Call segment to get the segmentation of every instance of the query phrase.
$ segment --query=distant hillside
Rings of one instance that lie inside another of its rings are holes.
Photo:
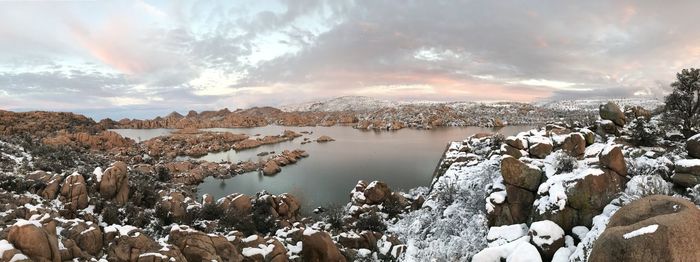
[[[324,100],[316,101],[296,104],[281,106],[280,109],[287,112],[304,111],[326,112],[345,111],[363,111],[381,109],[379,108],[395,107],[399,105],[400,103],[363,96],[345,96]]]
[[[540,102],[534,103],[534,105],[550,109],[559,110],[587,110],[591,111],[599,109],[599,105],[605,104],[609,101],[613,101],[621,107],[630,106],[641,106],[647,109],[652,110],[664,104],[662,100],[651,98],[624,98],[612,99],[603,98],[599,99],[587,99],[567,100],[563,100]]]

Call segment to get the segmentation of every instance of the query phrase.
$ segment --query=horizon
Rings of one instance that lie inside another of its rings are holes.
[[[463,2],[414,3],[335,1],[311,0],[307,1],[203,2],[136,1],[4,1],[0,2],[0,65],[0,109],[15,111],[49,110],[77,112],[95,118],[150,118],[171,112],[214,110],[225,108],[275,107],[346,96],[364,96],[393,101],[497,101],[530,102],[608,97],[631,98],[659,98],[667,93],[676,73],[700,59],[700,32],[694,30],[693,11],[700,8],[700,2],[684,1],[673,4],[599,1],[580,3]]]

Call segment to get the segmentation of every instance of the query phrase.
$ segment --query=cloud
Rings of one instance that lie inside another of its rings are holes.
[[[407,100],[532,100],[605,96],[663,96],[676,71],[693,66],[700,58],[700,31],[696,30],[695,11],[700,9],[700,1],[677,1],[673,3],[628,1],[534,2],[511,1],[411,1],[398,3],[386,0],[366,1],[296,0],[164,2],[129,1],[80,3],[0,2],[0,104],[9,109],[19,108],[77,110],[136,109],[143,116],[148,109],[159,112],[181,108],[207,109],[293,103],[343,95],[370,95],[383,98]]]

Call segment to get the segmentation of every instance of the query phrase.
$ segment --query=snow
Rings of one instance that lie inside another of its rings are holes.
[[[626,239],[628,239],[646,234],[650,234],[655,232],[658,228],[658,224],[653,224],[655,225],[649,225],[625,234],[622,236]]]
[[[94,171],[93,172],[94,176],[95,174],[96,180],[98,183],[101,182],[102,177],[103,173],[102,168],[100,167],[96,167]]]
[[[519,261],[542,261],[536,248],[529,243],[530,237],[524,236],[512,242],[499,246],[486,248],[472,257],[472,262],[499,262],[503,259],[514,262]]]
[[[26,255],[19,253],[17,253],[11,258],[9,262],[14,262],[18,261],[29,260],[29,259]]]
[[[6,240],[2,239],[4,240],[0,240],[0,258],[3,257],[4,253],[4,252],[15,249],[13,245]]]
[[[247,243],[252,242],[258,240],[259,236],[257,235],[251,235],[243,239],[242,240],[243,243]]]
[[[572,228],[572,233],[576,235],[579,239],[583,239],[589,231],[589,230],[587,227],[583,226],[576,226]]]
[[[570,255],[571,257],[572,252],[569,248],[565,247],[560,247],[555,253],[552,258],[552,262],[568,262],[569,260]]]
[[[40,222],[36,220],[29,220],[21,219],[17,219],[17,221],[12,225],[14,226],[21,227],[29,225],[33,225],[33,226],[41,228],[42,226]]]
[[[537,232],[532,234],[533,236],[532,242],[538,246],[542,247],[546,245],[552,245],[556,241],[564,237],[564,230],[559,226],[555,223],[549,220],[544,220],[532,223],[530,227],[530,232]]]
[[[243,248],[242,253],[243,256],[248,257],[252,257],[256,255],[260,255],[264,258],[272,252],[275,246],[273,244],[267,245],[261,244],[257,247],[259,248],[249,247]]]
[[[320,231],[315,230],[310,227],[306,227],[303,232],[303,235],[308,236],[310,236]]]
[[[549,176],[549,179],[540,185],[537,192],[541,197],[533,203],[539,213],[543,214],[548,211],[559,211],[564,209],[567,200],[566,191],[568,187],[572,185],[577,181],[582,179],[590,175],[596,176],[604,174],[604,171],[598,168],[592,168],[582,165],[570,173]],[[550,172],[551,170],[550,163],[546,163],[547,167],[544,169]]]
[[[107,233],[114,232],[118,232],[120,236],[124,236],[128,235],[131,231],[138,230],[139,228],[129,225],[111,225],[104,228],[104,232]]]
[[[700,159],[683,159],[675,162],[675,165],[680,167],[687,168],[695,167],[700,166]]]
[[[150,253],[144,253],[138,256],[141,257],[152,257],[150,256],[157,257],[162,259],[166,259],[169,258],[165,255],[158,253],[152,252],[148,252]]]
[[[527,225],[523,223],[523,224],[506,225],[502,226],[495,227],[491,227],[487,235],[487,240],[495,245],[499,245],[506,244],[502,242],[511,242],[522,237],[527,235],[528,231]]]

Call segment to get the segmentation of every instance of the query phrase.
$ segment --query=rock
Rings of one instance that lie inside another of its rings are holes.
[[[77,173],[73,173],[73,174],[67,177],[61,188],[61,201],[67,206],[65,207],[73,212],[77,210],[86,208],[88,205],[88,197],[87,188],[83,176]]]
[[[628,119],[645,118],[643,119],[650,120],[651,118],[651,111],[647,110],[640,106],[631,106],[625,108],[625,115],[626,115]]]
[[[138,230],[132,230],[128,233],[122,234],[120,231],[118,236],[107,236],[114,233],[106,234],[105,237],[107,249],[107,257],[115,261],[136,261],[143,254],[154,252],[160,248],[157,242]]]
[[[364,190],[364,195],[367,201],[367,204],[378,204],[383,203],[386,198],[391,194],[391,190],[389,188],[386,183],[379,181],[372,181]]]
[[[103,173],[99,185],[99,189],[103,198],[113,201],[119,205],[124,205],[128,200],[129,192],[129,188],[127,168],[126,163],[119,161],[113,164]]]
[[[536,192],[542,180],[542,172],[537,166],[526,164],[515,158],[510,156],[504,156],[501,160],[501,174],[505,183],[519,187],[529,191]]]
[[[564,234],[564,230],[555,223],[548,220],[538,221],[531,224],[528,235],[531,237],[531,243],[535,246],[542,256],[544,261],[550,261],[559,248],[563,247],[565,243]]]
[[[306,229],[302,237],[302,249],[301,253],[304,261],[315,262],[321,262],[326,261],[331,262],[346,261],[345,257],[340,252],[337,246],[333,242],[328,233],[321,231],[317,231],[310,229]]]
[[[676,161],[675,166],[674,173],[671,177],[672,182],[677,185],[684,187],[693,187],[698,184],[700,184],[700,159],[684,159]]]
[[[620,135],[620,131],[618,126],[613,122],[609,120],[602,120],[598,122],[598,131],[601,135],[608,134],[618,136]]]
[[[50,261],[57,262],[62,261],[58,246],[58,241],[55,235],[52,235],[48,232],[36,221],[32,221],[20,220],[10,228],[7,237],[8,242],[12,244],[17,249],[34,261]]]
[[[237,193],[234,193],[218,200],[217,203],[221,209],[227,211],[232,209],[243,214],[249,214],[252,210],[252,199],[250,196]]]
[[[688,152],[688,156],[689,155],[694,158],[700,158],[700,133],[689,138],[686,142],[686,148]]]
[[[517,159],[517,158],[521,158],[523,155],[523,151],[519,150],[518,149],[507,144],[503,144],[501,148],[504,153],[504,154],[509,155]]]
[[[336,140],[328,136],[324,135],[322,136],[320,136],[316,141],[320,143],[335,141]]]
[[[637,200],[621,208],[611,217],[605,230],[595,242],[589,258],[591,262],[604,261],[685,261],[700,257],[700,251],[697,247],[700,242],[700,210],[692,203],[684,199],[659,195],[652,195]]]
[[[519,150],[523,150],[527,148],[527,142],[525,139],[518,137],[512,136],[510,136],[505,139],[505,143],[510,146]]]
[[[281,169],[276,161],[269,161],[265,163],[262,169],[263,174],[267,176],[273,175],[278,173],[282,170]]]
[[[581,133],[570,133],[564,140],[561,146],[562,150],[569,155],[576,158],[579,158],[583,156],[586,148],[586,141],[584,137]]]
[[[162,190],[159,195],[160,195],[160,199],[157,205],[164,210],[167,211],[172,218],[178,221],[186,216],[188,203],[184,202],[187,198],[182,192],[178,191],[173,191],[167,192]]]
[[[219,261],[242,261],[243,259],[237,248],[224,237],[219,235],[209,235],[199,231],[197,231],[186,226],[175,226],[171,229],[170,236],[171,243],[179,248],[187,261],[210,261],[214,260]]]
[[[530,140],[530,144],[529,153],[530,155],[538,158],[543,159],[552,152],[553,148],[551,141],[542,143],[538,142],[534,143]]]
[[[586,128],[584,128],[578,131],[583,135],[586,141],[586,145],[588,146],[594,144],[595,142],[596,134],[592,131]]]
[[[623,153],[622,154],[621,146],[617,145],[613,146],[608,144],[601,152],[599,156],[600,165],[605,168],[608,168],[614,171],[619,175],[623,176],[627,176],[627,172],[626,165]]]
[[[589,169],[587,174],[582,179],[578,180],[566,191],[567,197],[567,205],[578,211],[578,220],[577,225],[582,225],[588,227],[592,226],[591,222],[593,217],[601,213],[604,207],[618,195],[624,188],[627,180],[617,174],[613,171],[608,169]]]
[[[75,242],[80,249],[84,251],[93,256],[97,256],[101,252],[103,245],[103,236],[102,231],[98,225],[94,224],[89,225],[86,223],[76,222],[78,223],[70,223],[67,231],[67,237]]]
[[[625,125],[626,119],[624,114],[617,104],[610,101],[604,105],[599,106],[599,113],[601,118],[605,120],[609,120],[616,124],[616,125],[621,127]]]

